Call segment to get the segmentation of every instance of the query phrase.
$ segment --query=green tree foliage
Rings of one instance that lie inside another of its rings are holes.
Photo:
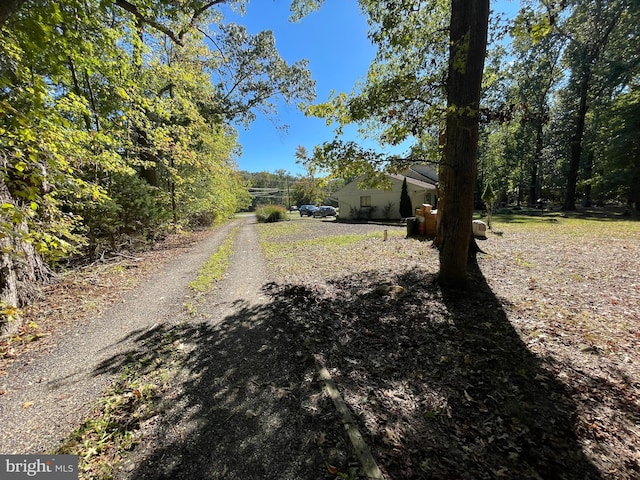
[[[278,170],[274,173],[265,171],[259,172],[242,172],[243,179],[249,186],[251,190],[251,204],[254,209],[262,205],[267,205],[276,204],[286,206],[296,205],[300,204],[294,194],[293,188],[297,181],[296,177],[283,170]]]
[[[0,283],[0,299],[15,306],[24,300],[4,293],[15,287],[16,277],[31,285],[46,274],[46,265],[74,254],[94,254],[96,249],[116,248],[125,235],[153,238],[170,224],[201,225],[221,220],[250,203],[246,185],[233,160],[238,149],[234,124],[249,125],[258,113],[275,114],[275,99],[281,98],[291,103],[313,99],[314,86],[304,60],[290,65],[279,57],[271,32],[249,35],[242,26],[224,23],[218,7],[224,3],[243,9],[244,0],[127,1],[34,0],[29,2],[11,1],[0,8],[0,194],[2,198],[0,241],[4,241],[2,261],[5,265]]]
[[[380,152],[363,149],[353,142],[343,142],[338,138],[316,149],[313,162],[322,168],[351,176],[363,174],[374,178],[379,171],[396,172],[406,167],[407,163],[429,157],[433,160],[442,160],[440,169],[441,213],[440,230],[435,242],[440,249],[440,282],[451,285],[463,285],[466,279],[467,255],[472,238],[471,225],[478,139],[479,104],[489,21],[489,1],[485,0],[441,2],[361,0],[360,5],[370,25],[370,37],[379,50],[365,80],[352,95],[335,94],[326,103],[310,107],[308,114],[327,118],[328,123],[337,123],[337,135],[341,134],[343,125],[358,123],[363,134],[376,139],[383,145],[398,145],[411,138],[416,143],[405,158],[390,157]],[[315,8],[322,2],[301,1],[299,11]]]
[[[637,44],[640,5],[632,0],[609,2],[587,1],[525,3],[510,28],[511,38],[509,63],[503,62],[495,71],[502,89],[497,103],[486,105],[497,97],[486,89],[484,111],[489,115],[483,125],[479,163],[480,187],[490,180],[495,187],[501,202],[518,203],[526,200],[530,208],[538,198],[544,198],[563,205],[565,209],[575,208],[577,198],[582,198],[582,206],[590,206],[592,195],[601,204],[608,201],[627,201],[627,187],[610,160],[608,145],[619,135],[608,127],[616,124],[618,98],[625,97],[637,84],[639,61]]]
[[[515,59],[508,71],[510,88],[506,101],[516,107],[510,123],[508,138],[502,140],[516,145],[511,151],[517,158],[509,158],[510,170],[496,173],[493,178],[511,179],[511,188],[517,185],[516,195],[519,203],[526,195],[528,207],[532,207],[542,195],[543,173],[550,170],[545,157],[545,147],[548,143],[548,135],[552,104],[552,96],[562,77],[561,54],[567,41],[556,33],[549,33],[549,29],[543,29],[547,34],[540,36],[540,26],[546,25],[544,16],[536,15],[531,10],[523,10],[519,14],[511,31],[513,35],[512,49]]]
[[[602,137],[607,139],[603,146],[604,152],[604,160],[596,172],[594,180],[597,193],[600,197],[619,198],[640,213],[640,135],[640,87],[636,83],[628,92],[618,97],[613,106],[610,121],[602,127]]]
[[[451,7],[445,2],[433,2],[430,6],[418,1],[394,2],[374,0],[363,1],[359,3],[370,25],[369,36],[379,49],[365,79],[350,95],[343,93],[333,94],[327,102],[309,107],[307,114],[326,118],[328,123],[335,124],[338,137],[319,148],[314,156],[316,163],[324,169],[351,178],[363,175],[373,178],[379,171],[400,172],[411,162],[440,159],[438,143],[433,141],[443,128],[446,109],[446,92],[448,29]],[[343,126],[353,123],[359,125],[361,134],[376,141],[381,145],[398,145],[412,138],[415,143],[409,154],[401,158],[370,149],[364,149],[354,142],[344,142],[339,139]]]
[[[566,39],[566,48],[563,52],[563,62],[569,73],[566,85],[562,92],[562,110],[570,114],[565,124],[569,126],[567,144],[566,187],[562,209],[569,210],[575,209],[580,168],[585,156],[589,157],[594,154],[585,143],[590,125],[588,114],[597,102],[607,102],[625,87],[637,72],[640,57],[637,46],[640,23],[640,3],[636,0],[577,0],[563,3],[560,7],[567,7],[558,11],[548,10],[549,18],[561,37]],[[587,171],[593,171],[591,160]]]
[[[305,173],[299,176],[293,189],[295,198],[299,200],[299,204],[311,204],[316,205],[321,203],[327,197],[327,192],[325,189],[326,183],[326,179],[320,179],[317,175],[318,168],[314,158],[310,157],[305,147],[298,146],[295,153],[296,161],[304,167]]]
[[[400,206],[399,208],[401,217],[404,218],[412,217],[414,214],[411,199],[408,193],[406,177],[403,180],[401,192],[400,202]]]

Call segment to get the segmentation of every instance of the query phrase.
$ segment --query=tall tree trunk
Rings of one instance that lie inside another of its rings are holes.
[[[635,150],[635,154],[632,154],[632,164],[634,167],[628,185],[629,189],[628,198],[628,203],[630,207],[635,208],[636,212],[640,213],[640,148],[636,147]]]
[[[593,150],[590,150],[587,156],[586,162],[584,166],[584,174],[585,184],[584,193],[582,201],[582,207],[586,207],[588,208],[592,206],[592,189],[591,182],[593,175],[594,154]]]
[[[16,308],[22,307],[38,295],[38,286],[41,282],[49,277],[51,273],[42,260],[37,254],[32,244],[25,241],[24,237],[29,232],[25,219],[22,222],[13,226],[13,235],[6,235],[0,239],[0,334],[14,333],[21,325],[19,318],[12,315],[7,315],[7,311]],[[0,202],[18,208],[4,180],[0,177]]]
[[[97,107],[97,103],[96,98],[94,94],[89,75],[85,68],[84,75],[85,82],[87,89],[88,93],[95,124],[95,130],[99,133],[101,130],[101,126],[99,112]]]
[[[538,171],[538,161],[534,158],[530,168],[529,190],[527,206],[531,207],[535,206],[537,199]]]
[[[582,141],[584,134],[588,104],[588,96],[591,73],[589,66],[585,65],[586,69],[583,73],[583,77],[580,84],[580,95],[576,121],[576,129],[571,140],[571,151],[569,165],[569,170],[567,174],[567,188],[565,198],[562,209],[569,211],[575,210],[577,180],[582,152]]]
[[[540,179],[540,166],[542,162],[542,151],[544,146],[543,141],[543,122],[540,118],[536,123],[536,138],[534,155],[530,170],[529,194],[528,203],[528,207],[534,207],[540,195],[540,188],[541,184]]]
[[[85,97],[83,93],[80,86],[75,65],[71,57],[67,57],[70,71],[74,87],[74,92],[79,98]],[[88,114],[84,112],[83,116],[85,125],[87,132],[91,132],[92,128],[91,127],[91,120]]]
[[[571,141],[571,153],[567,178],[567,188],[562,210],[575,210],[576,192],[577,181],[582,152],[582,143],[585,129],[586,117],[589,105],[589,91],[593,74],[593,64],[600,59],[608,43],[609,38],[623,15],[617,14],[611,14],[606,24],[602,25],[602,30],[594,33],[600,35],[591,46],[581,45],[582,55],[581,62],[582,68],[578,94],[579,100],[575,131]],[[620,14],[625,8],[622,4],[618,4]]]
[[[450,32],[450,46],[447,91],[446,143],[444,147],[444,161],[440,168],[440,188],[441,200],[439,206],[442,211],[439,227],[440,268],[439,280],[442,285],[458,287],[466,286],[469,247],[472,242],[473,196],[477,165],[478,129],[478,112],[487,41],[489,0],[452,0]]]

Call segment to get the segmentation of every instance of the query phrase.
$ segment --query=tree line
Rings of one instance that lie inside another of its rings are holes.
[[[553,3],[546,0],[523,2],[516,18],[506,19],[494,14],[487,18],[488,44],[479,105],[452,105],[449,98],[456,89],[451,66],[467,60],[468,50],[455,59],[449,52],[452,14],[472,11],[472,5],[441,2],[360,0],[360,6],[370,25],[369,36],[379,49],[366,78],[350,94],[336,93],[328,101],[308,107],[307,114],[328,119],[337,125],[335,138],[316,148],[313,155],[315,165],[341,175],[372,174],[381,170],[400,170],[413,161],[445,162],[448,130],[446,124],[454,110],[479,122],[475,199],[491,183],[501,202],[534,205],[538,199],[552,200],[565,210],[617,201],[640,213],[640,145],[636,133],[640,125],[640,51],[637,47],[640,25],[640,3],[636,0],[568,0]],[[362,134],[384,145],[397,145],[411,138],[414,143],[407,155],[390,157],[341,139],[342,127],[354,123],[360,125]]]
[[[209,225],[226,218],[250,203],[246,179],[239,173],[235,160],[239,151],[236,126],[248,127],[258,114],[274,115],[278,99],[291,103],[308,102],[315,97],[315,87],[304,59],[290,64],[280,57],[271,31],[251,35],[242,25],[226,22],[223,7],[243,10],[246,1],[218,0],[153,1],[139,0],[13,0],[0,7],[0,244],[0,314],[5,327],[35,292],[35,285],[49,276],[54,265],[76,257],[93,258],[133,240],[146,241],[162,235],[170,228]]]
[[[439,166],[441,218],[435,243],[440,251],[440,283],[464,286],[467,273],[467,258],[473,259],[477,247],[469,240],[473,205],[490,183],[501,201],[515,200],[533,205],[538,199],[555,200],[566,210],[574,210],[579,197],[587,207],[593,202],[618,201],[640,212],[640,155],[638,129],[640,125],[639,82],[640,51],[637,46],[640,23],[640,2],[636,0],[533,0],[523,2],[515,20],[501,18],[491,10],[489,0],[458,0],[425,2],[420,0],[358,0],[369,25],[369,37],[378,50],[365,79],[357,84],[351,93],[337,92],[326,101],[309,107],[306,112],[336,125],[336,137],[313,149],[313,164],[338,176],[363,174],[373,178],[381,171],[399,172],[412,162],[431,161]],[[358,124],[361,134],[384,145],[399,145],[410,139],[413,143],[406,155],[390,156],[341,138],[342,130],[348,124]],[[323,0],[308,1],[300,13],[322,6]]]
[[[484,95],[492,110],[501,114],[496,122],[486,122],[481,145],[481,179],[510,194],[513,200],[531,205],[539,198],[554,200],[565,210],[574,210],[578,204],[586,207],[611,201],[626,204],[640,213],[640,144],[637,134],[640,123],[640,51],[637,46],[640,32],[640,2],[633,0],[582,0],[563,2],[541,2],[522,9],[510,28],[512,40],[508,50],[495,49],[494,67],[487,73],[495,78]],[[499,67],[505,74],[495,79]]]

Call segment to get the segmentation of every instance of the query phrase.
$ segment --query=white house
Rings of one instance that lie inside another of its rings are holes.
[[[397,220],[401,218],[399,209],[403,180],[407,179],[407,190],[414,210],[426,203],[435,205],[436,199],[436,191],[437,175],[433,169],[425,165],[415,165],[398,175],[392,174],[387,175],[391,188],[387,190],[380,188],[374,188],[360,189],[359,184],[363,181],[362,177],[351,182],[333,194],[333,197],[337,198],[341,219],[363,219],[368,218]]]

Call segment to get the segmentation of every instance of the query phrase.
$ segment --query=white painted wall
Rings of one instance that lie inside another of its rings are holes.
[[[402,185],[402,181],[395,178],[390,178],[391,186],[391,190],[375,189],[360,189],[358,186],[359,180],[350,183],[334,194],[338,200],[340,212],[340,218],[346,219],[350,219],[352,208],[361,209],[361,197],[369,196],[371,199],[371,206],[376,208],[372,216],[375,219],[385,219],[384,212],[389,202],[393,202],[393,207],[388,218],[396,220],[401,219],[399,210]],[[407,186],[408,193],[411,200],[414,211],[424,203],[428,203],[433,205],[435,198],[435,187],[431,185],[426,186],[412,184],[411,179],[407,179]]]

